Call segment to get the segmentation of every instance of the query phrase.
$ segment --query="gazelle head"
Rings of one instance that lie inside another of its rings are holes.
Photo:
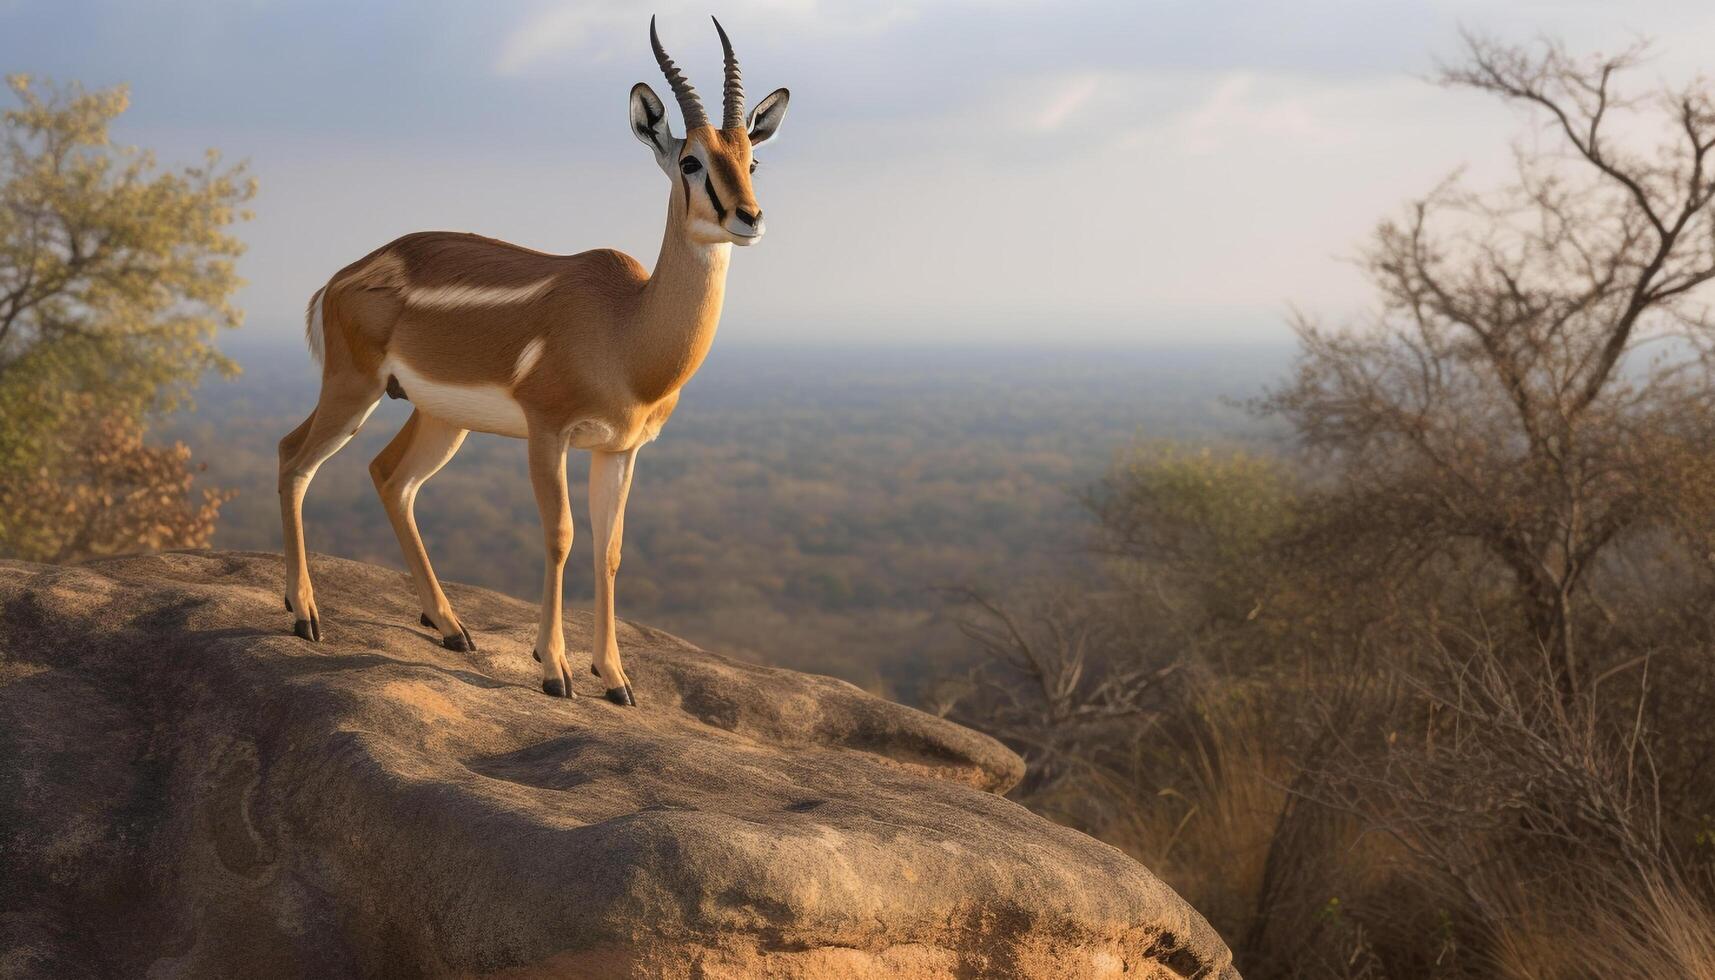
[[[686,131],[683,139],[672,136],[664,105],[648,85],[640,82],[630,92],[630,123],[637,137],[651,148],[660,167],[674,182],[673,207],[683,209],[685,231],[696,241],[707,244],[728,243],[751,245],[760,240],[765,230],[762,209],[753,191],[752,176],[756,166],[752,148],[775,135],[784,117],[790,94],[782,87],[762,99],[746,119],[740,71],[731,43],[716,19],[715,25],[723,47],[725,64],[723,118],[719,129],[709,123],[697,94],[662,47],[652,18],[649,32],[654,54],[680,106]]]

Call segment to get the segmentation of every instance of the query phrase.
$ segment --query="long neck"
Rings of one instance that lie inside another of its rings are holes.
[[[631,357],[633,390],[647,401],[659,400],[685,384],[700,366],[713,341],[722,309],[726,276],[732,247],[729,243],[706,245],[691,241],[684,226],[684,205],[676,193],[670,201],[666,226],[658,260],[642,292],[638,309],[637,340]]]

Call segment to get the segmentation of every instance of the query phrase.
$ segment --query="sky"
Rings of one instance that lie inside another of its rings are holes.
[[[779,138],[759,150],[755,189],[769,220],[766,240],[734,254],[722,331],[723,343],[1168,346],[1285,342],[1291,310],[1337,321],[1363,310],[1369,293],[1351,259],[1374,225],[1460,167],[1477,187],[1505,179],[1511,144],[1538,124],[1487,97],[1431,84],[1436,64],[1458,56],[1460,27],[1522,41],[1554,35],[1579,52],[1612,51],[1643,35],[1657,54],[1633,82],[1645,88],[1715,69],[1715,4],[1671,0],[1533,2],[1268,0],[656,0],[648,5],[607,0],[312,0],[0,0],[0,68],[99,86],[128,82],[133,103],[114,135],[171,161],[194,162],[208,146],[248,163],[261,185],[241,267],[250,335],[296,334],[305,299],[337,269],[401,234],[424,229],[468,230],[556,253],[615,246],[652,265],[664,225],[669,182],[627,127],[626,94],[639,79],[669,95],[647,46],[648,17],[658,13],[664,43],[718,115],[721,51],[708,14],[717,14],[733,39],[752,98],[786,85],[793,99]]]

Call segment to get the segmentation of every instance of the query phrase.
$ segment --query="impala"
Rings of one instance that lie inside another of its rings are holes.
[[[639,448],[656,438],[711,346],[720,316],[731,246],[756,244],[764,234],[763,214],[752,187],[753,148],[775,135],[790,96],[784,87],[765,97],[746,118],[739,67],[729,39],[716,20],[725,63],[723,119],[718,129],[709,123],[697,94],[664,50],[651,19],[650,45],[684,116],[685,137],[673,136],[663,103],[646,83],[629,92],[630,124],[670,180],[669,214],[654,270],[609,248],[557,256],[462,232],[408,234],[346,267],[311,297],[306,316],[309,350],[322,367],[322,386],[315,410],[278,444],[288,608],[296,614],[294,633],[314,643],[323,636],[304,547],[301,503],[317,468],[354,436],[384,393],[412,401],[414,413],[369,468],[410,570],[429,626],[454,650],[475,650],[474,640],[451,607],[432,569],[413,515],[417,490],[449,461],[471,430],[523,439],[544,533],[546,557],[535,656],[540,662],[544,693],[575,698],[565,656],[561,602],[563,567],[574,537],[565,473],[568,451],[575,448],[591,453],[589,503],[595,555],[595,623],[590,666],[615,704],[635,705],[635,695],[619,655],[614,626],[614,584],[621,557],[624,510]]]

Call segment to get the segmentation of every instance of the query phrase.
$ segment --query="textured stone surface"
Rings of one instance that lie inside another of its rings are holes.
[[[277,555],[189,552],[59,568],[0,562],[0,976],[251,977],[425,976],[780,977],[1234,977],[1226,949],[1204,921],[1144,868],[1115,850],[994,796],[1020,777],[1020,760],[989,738],[829,679],[730,661],[648,628],[622,625],[620,639],[642,708],[608,705],[587,670],[588,617],[573,616],[567,632],[581,699],[551,700],[537,690],[533,607],[483,590],[453,586],[449,595],[482,649],[455,654],[422,627],[408,579],[392,571],[318,555],[313,561],[327,640],[314,646],[290,635]]]

